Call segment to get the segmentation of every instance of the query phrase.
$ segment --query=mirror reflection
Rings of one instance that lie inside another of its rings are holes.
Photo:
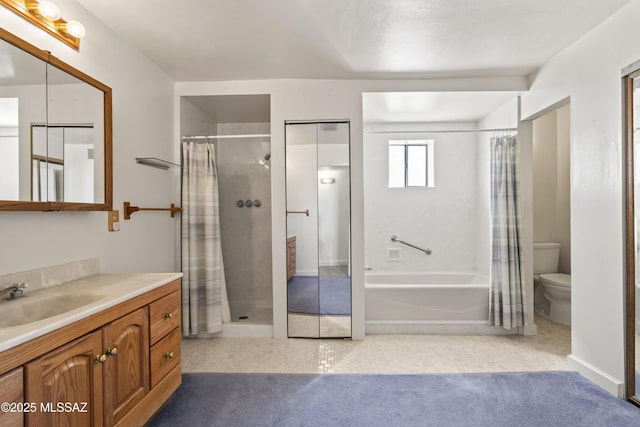
[[[32,125],[32,201],[53,201],[62,202],[67,201],[93,203],[95,199],[94,192],[95,149],[93,125],[53,125]]]
[[[328,122],[324,123],[287,123],[285,130],[286,150],[287,216],[288,294],[288,328],[290,337],[349,337],[351,333],[351,276],[350,253],[350,182],[349,159],[349,122]]]
[[[0,209],[14,210],[49,209],[74,209],[73,203],[84,204],[76,208],[84,210],[109,210],[111,202],[110,135],[111,90],[107,87],[31,45],[0,29],[0,125]]]
[[[638,338],[640,315],[640,305],[638,287],[640,283],[640,266],[639,264],[640,256],[640,160],[638,156],[640,155],[640,136],[638,124],[640,123],[640,76],[636,76],[632,78],[632,90],[630,94],[632,101],[632,123],[627,124],[631,127],[632,142],[633,146],[633,173],[634,203],[633,210],[634,214],[633,223],[633,241],[635,265],[634,268],[635,274],[633,279],[634,309],[634,320],[635,332],[633,337],[635,345],[635,395],[640,395],[640,381],[638,381],[638,374],[640,371],[640,357],[638,350]]]
[[[46,68],[47,64],[40,59],[7,42],[0,40],[0,200],[31,200],[30,181],[30,123],[46,123]]]

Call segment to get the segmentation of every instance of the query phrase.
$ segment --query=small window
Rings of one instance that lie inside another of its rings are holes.
[[[388,150],[389,154],[389,188],[420,187],[434,187],[434,140],[389,140]]]

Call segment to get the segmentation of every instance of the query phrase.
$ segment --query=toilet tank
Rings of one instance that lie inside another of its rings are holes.
[[[560,248],[560,244],[553,242],[534,242],[534,274],[554,273],[558,271],[558,267]]]

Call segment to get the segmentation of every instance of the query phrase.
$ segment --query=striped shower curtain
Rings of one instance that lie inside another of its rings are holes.
[[[183,274],[182,287],[182,315],[183,335],[188,336],[212,334],[221,331],[223,322],[231,321],[227,298],[222,253],[219,217],[218,183],[215,159],[214,143],[202,143],[183,141],[182,146],[182,267]]]
[[[504,136],[491,138],[491,213],[492,229],[491,240],[492,254],[491,275],[490,320],[491,324],[509,329],[526,326],[526,308],[523,263],[519,184],[519,150],[516,136]]]

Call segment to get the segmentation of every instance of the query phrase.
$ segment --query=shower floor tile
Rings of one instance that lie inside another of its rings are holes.
[[[231,321],[235,323],[268,324],[272,324],[273,320],[273,311],[271,307],[256,307],[255,305],[247,304],[238,304],[230,306],[231,316]]]

